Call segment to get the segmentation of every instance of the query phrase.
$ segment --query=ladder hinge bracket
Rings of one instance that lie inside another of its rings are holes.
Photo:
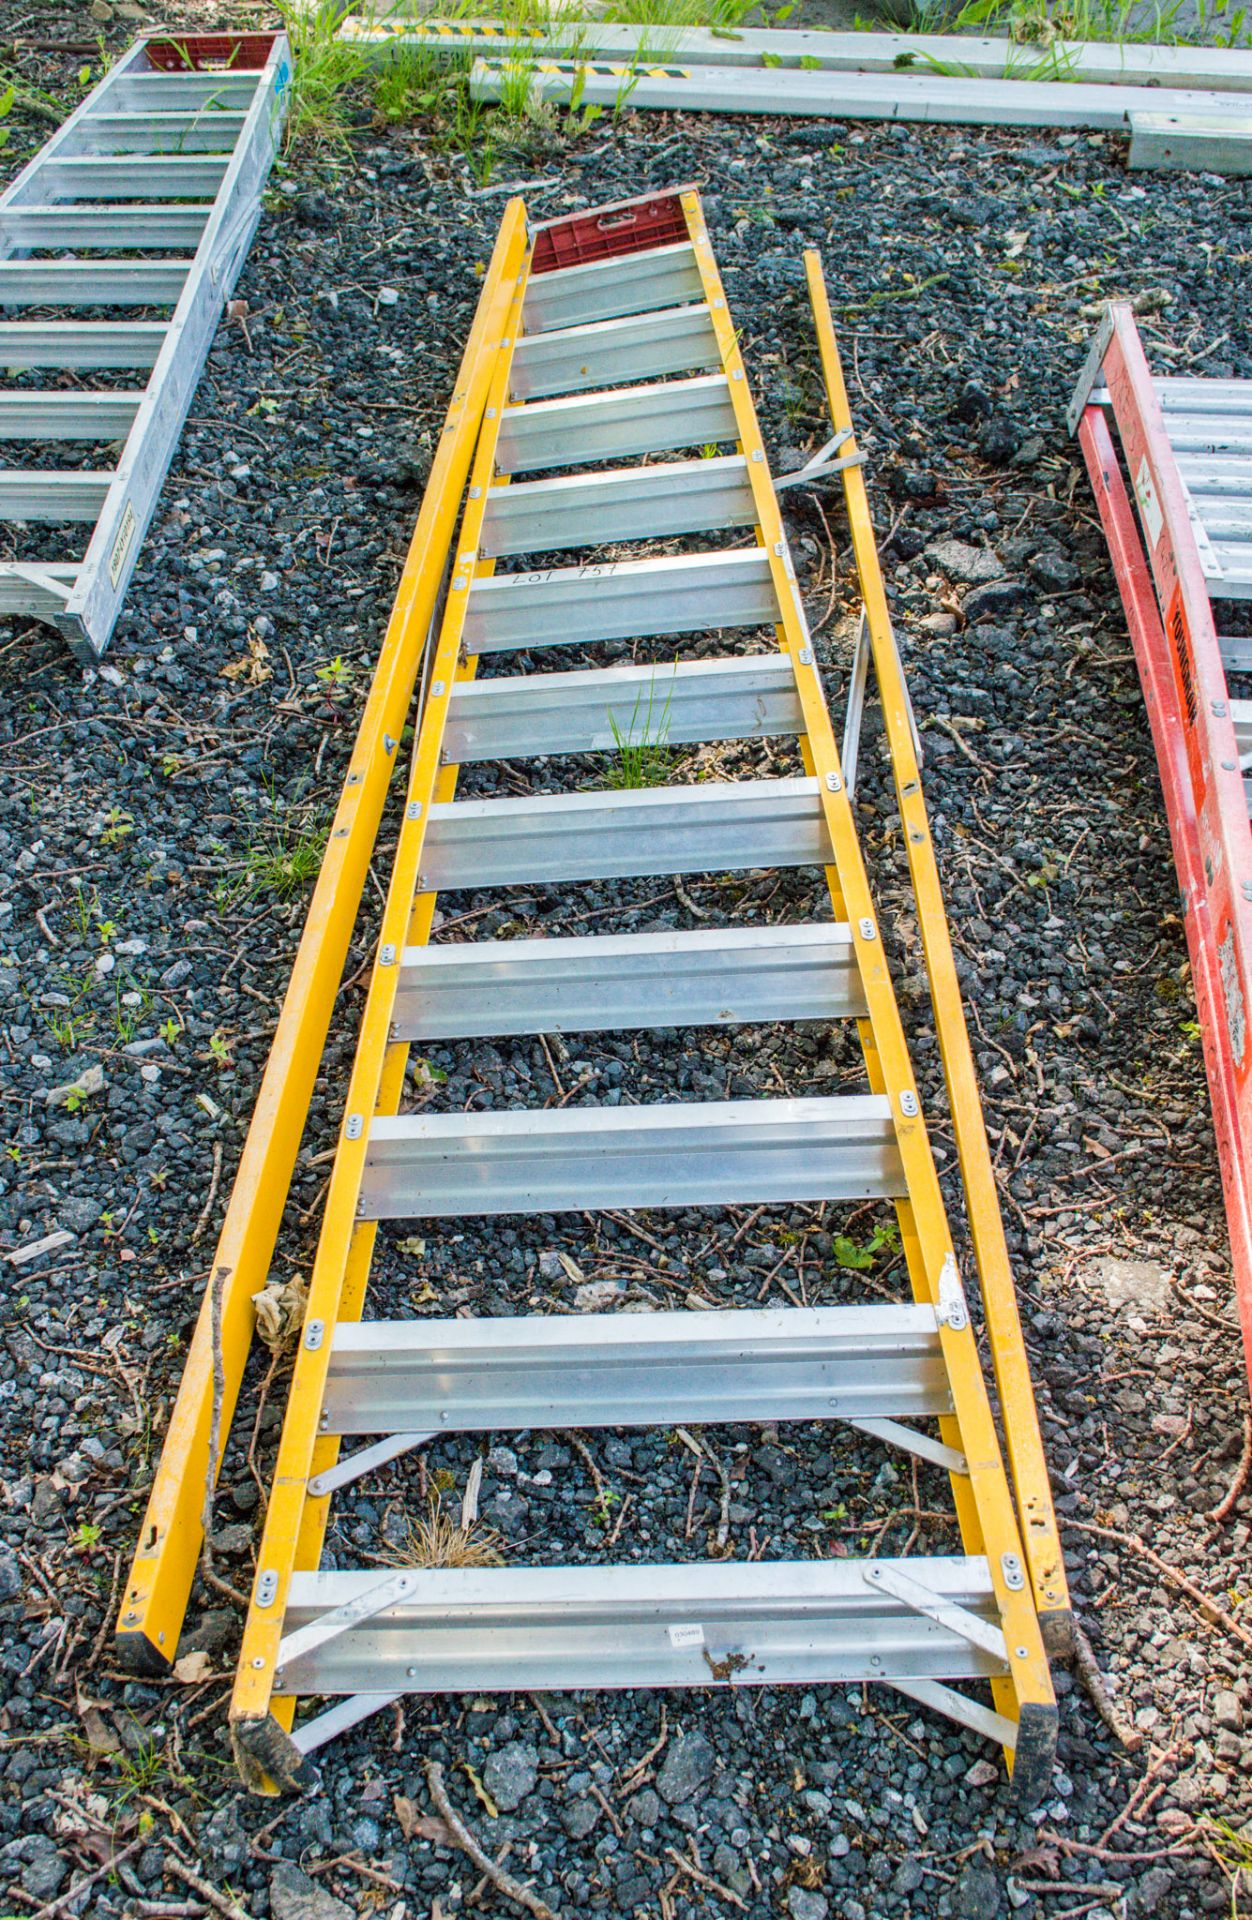
[[[968,1308],[955,1257],[950,1252],[945,1258],[940,1272],[936,1315],[939,1326],[958,1331],[964,1330],[969,1324]]]
[[[1000,1628],[961,1604],[947,1599],[894,1565],[872,1563],[862,1569],[862,1577],[869,1586],[890,1595],[907,1607],[961,1637],[1007,1667],[1008,1659],[1007,1646]]]

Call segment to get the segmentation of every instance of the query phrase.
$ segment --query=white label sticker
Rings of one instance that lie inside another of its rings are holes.
[[[137,520],[131,503],[126,501],[120,524],[109,555],[109,573],[112,586],[116,589],[136,530]]]
[[[669,1626],[668,1631],[670,1641],[674,1648],[704,1646],[704,1633],[701,1624],[680,1624]]]
[[[1145,522],[1150,546],[1154,548],[1159,540],[1163,525],[1163,516],[1146,455],[1141,458],[1135,482],[1135,490]]]

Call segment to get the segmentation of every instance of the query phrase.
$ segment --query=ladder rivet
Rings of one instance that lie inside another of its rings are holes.
[[[1017,1658],[1024,1660],[1028,1657],[1028,1650],[1024,1647],[1019,1646],[1015,1650]]]
[[[259,1656],[255,1656],[251,1663],[254,1670],[262,1670],[265,1664],[263,1657]]]
[[[838,775],[832,772],[827,774],[826,779],[826,786],[831,793],[838,793],[842,791],[842,783]]]
[[[360,1138],[363,1132],[363,1117],[359,1114],[348,1115],[345,1126],[345,1137],[350,1140],[354,1140]]]
[[[381,948],[379,958],[381,966],[386,967],[394,966],[396,959],[396,949],[394,943],[387,943]]]
[[[482,497],[482,490],[481,486],[472,486],[469,490],[469,498],[475,500]]]
[[[876,929],[874,921],[868,917],[864,917],[859,920],[859,931],[863,939],[870,941],[876,937]]]
[[[435,681],[432,685],[431,692],[433,697],[441,697],[445,691],[445,683],[442,679]]]
[[[453,590],[460,591],[464,590],[467,584],[465,577],[459,576],[452,581]]]
[[[1237,762],[1228,759],[1221,762],[1223,770],[1234,772],[1237,771]]]
[[[384,734],[383,741],[385,751],[388,756],[395,752],[398,742],[388,734]]]
[[[798,655],[798,660],[801,664],[808,665],[812,665],[814,656],[811,647],[806,646],[801,648]]]
[[[1244,881],[1240,883],[1242,896],[1245,900],[1252,901],[1252,881]],[[1184,905],[1185,903],[1185,893],[1184,895]]]
[[[416,820],[420,818],[422,810],[422,803],[414,801],[409,804],[406,811],[407,818],[410,820]]]
[[[408,1678],[416,1678],[418,1669],[415,1667],[409,1667],[406,1671]]]
[[[919,1104],[916,1094],[910,1090],[904,1090],[900,1096],[900,1105],[902,1113],[908,1117],[915,1117],[919,1112]]]

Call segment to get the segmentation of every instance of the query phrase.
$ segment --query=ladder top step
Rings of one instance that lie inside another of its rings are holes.
[[[430,809],[431,821],[453,820],[459,824],[522,816],[539,812],[551,820],[559,814],[567,818],[583,813],[670,813],[677,806],[695,815],[703,811],[724,812],[727,808],[777,804],[786,805],[819,800],[819,786],[815,777],[799,776],[785,778],[704,783],[688,786],[662,786],[649,789],[597,790],[546,795],[435,802]]]

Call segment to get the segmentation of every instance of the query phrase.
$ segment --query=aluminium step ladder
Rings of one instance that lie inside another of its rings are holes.
[[[527,249],[499,349],[447,591],[291,1387],[230,1714],[236,1752],[249,1783],[298,1787],[322,1742],[409,1691],[883,1681],[1003,1746],[1024,1800],[1047,1787],[1057,1719],[1040,1622],[827,707],[736,337],[695,191],[674,191],[537,228]],[[331,1500],[381,1467],[447,1434],[821,1418],[948,1470],[963,1552],[892,1559],[544,1567],[319,1569]],[[385,1220],[870,1198],[894,1202],[913,1298],[834,1307],[398,1321],[361,1318],[377,1232]],[[450,1038],[801,1020],[854,1022],[868,1091],[838,1095],[433,1114],[400,1111],[409,1045]],[[456,801],[459,765],[608,749],[655,680],[647,666],[476,677],[491,654],[764,627],[776,632],[775,650],[664,664],[673,692],[671,741],[756,740],[779,733],[800,746],[803,776]],[[428,945],[439,893],[552,882],[800,867],[825,868],[832,916],[800,923]],[[672,554],[675,535],[740,539]],[[336,1702],[295,1725],[301,1696]],[[989,1682],[992,1705],[958,1683]],[[625,542],[631,558],[594,557]]]
[[[1252,990],[1252,698],[1231,698],[1228,677],[1252,672],[1252,381],[1152,377],[1130,307],[1113,302],[1097,331],[1069,408],[1068,425],[1079,438],[1107,539],[1143,686],[1166,807],[1201,1027],[1249,1377],[1252,1384],[1252,1042],[1248,1026]],[[1213,601],[1245,602],[1241,635],[1218,635]],[[1128,493],[1114,432],[1130,481]]]
[[[0,369],[0,439],[18,445],[18,464],[0,469],[0,519],[8,530],[0,559],[0,613],[33,617],[57,626],[84,665],[95,661],[107,645],[219,319],[251,242],[286,109],[292,63],[284,34],[231,34],[155,36],[135,43],[0,197]],[[81,448],[89,465],[67,465],[60,449]]]

